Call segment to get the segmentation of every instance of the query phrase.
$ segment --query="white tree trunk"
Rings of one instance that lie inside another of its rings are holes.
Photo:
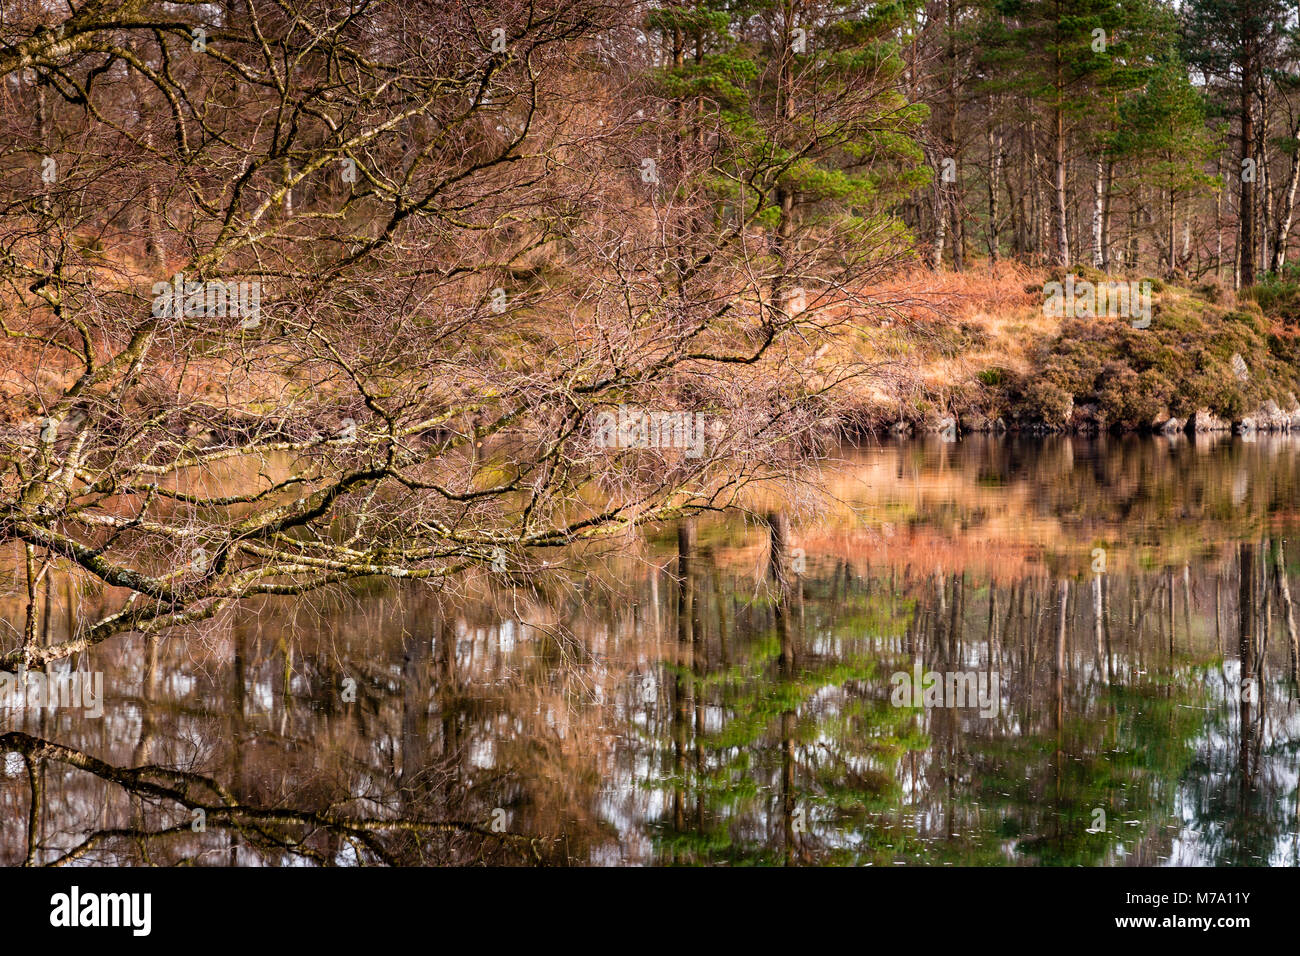
[[[1094,200],[1092,215],[1092,250],[1093,266],[1100,270],[1104,268],[1105,262],[1103,240],[1104,164],[1100,153],[1095,163]]]

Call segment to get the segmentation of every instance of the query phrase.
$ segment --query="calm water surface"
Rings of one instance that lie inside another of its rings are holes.
[[[834,503],[815,517],[789,512],[784,592],[770,562],[770,528],[760,515],[661,528],[613,553],[570,557],[571,574],[487,585],[456,597],[418,588],[362,588],[296,601],[271,601],[158,641],[127,637],[80,656],[75,669],[104,674],[103,717],[68,709],[0,708],[0,864],[447,864],[1296,865],[1300,860],[1300,728],[1292,661],[1300,583],[1300,439],[1071,439],[904,442],[845,449],[824,473]],[[986,701],[900,702],[896,675],[918,669],[984,680]],[[54,578],[41,627],[57,639],[111,602]],[[4,648],[16,646],[24,608],[14,594],[2,600]]]

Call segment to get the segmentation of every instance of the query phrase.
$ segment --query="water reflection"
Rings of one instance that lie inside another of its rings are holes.
[[[417,589],[361,590],[265,603],[162,640],[128,639],[99,646],[66,666],[106,675],[103,718],[71,710],[0,709],[0,862],[7,864],[721,864],[1272,864],[1300,863],[1294,587],[1299,554],[1300,442],[1278,439],[1199,441],[1159,440],[913,442],[853,450],[826,475],[835,503],[816,520],[763,507],[747,520],[686,522],[616,554],[588,556],[587,574],[457,598]],[[894,675],[921,671],[997,684],[996,706],[896,706]],[[63,639],[115,598],[52,575],[40,607],[44,640]],[[3,650],[16,646],[26,606],[10,596]]]

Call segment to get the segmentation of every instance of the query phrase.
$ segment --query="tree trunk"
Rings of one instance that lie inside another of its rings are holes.
[[[1275,543],[1275,570],[1278,595],[1280,600],[1288,640],[1292,679],[1296,680],[1300,673],[1300,638],[1298,638],[1293,605],[1286,568],[1284,546],[1280,538]]]
[[[1241,164],[1238,171],[1240,181],[1239,204],[1239,217],[1240,221],[1238,251],[1240,262],[1237,274],[1237,287],[1248,286],[1255,283],[1255,181],[1258,171],[1250,167],[1254,162],[1254,146],[1255,134],[1252,105],[1255,82],[1255,64],[1253,51],[1248,44],[1243,57],[1243,71],[1240,104],[1240,156]],[[1243,24],[1243,32],[1250,29]]]
[[[1238,634],[1239,666],[1238,694],[1239,700],[1239,743],[1238,768],[1242,778],[1243,789],[1247,788],[1250,775],[1250,744],[1252,725],[1252,694],[1246,692],[1247,681],[1253,679],[1255,666],[1256,630],[1258,623],[1256,601],[1256,546],[1252,543],[1240,543],[1239,548],[1239,585],[1238,604],[1239,630]]]
[[[959,144],[957,134],[957,123],[959,108],[958,88],[959,76],[958,54],[956,46],[957,26],[957,0],[948,0],[947,6],[948,24],[948,105],[949,109],[947,139],[947,150],[954,163],[954,177],[947,190],[948,207],[952,220],[952,257],[954,270],[961,273],[964,269],[965,235],[962,214],[964,206],[961,180],[957,163]]]
[[[1273,243],[1270,269],[1276,273],[1280,273],[1285,263],[1289,233],[1292,226],[1295,196],[1300,179],[1300,149],[1293,149],[1291,153],[1287,179],[1282,201],[1278,210],[1276,231]],[[1291,134],[1292,143],[1300,137],[1300,123],[1297,123]]]
[[[934,229],[933,238],[930,254],[930,268],[936,271],[941,268],[946,237],[947,219],[944,200],[945,186],[943,181],[944,167],[942,160],[937,165],[938,173],[933,194],[933,213]]]
[[[1169,257],[1168,261],[1170,272],[1174,273],[1177,269],[1176,221],[1176,191],[1171,187],[1169,194],[1169,203],[1168,210],[1169,214],[1168,229],[1168,251]]]
[[[1104,161],[1099,153],[1095,161],[1094,198],[1092,217],[1092,251],[1093,265],[1098,269],[1104,269],[1105,265],[1104,244],[1104,230],[1103,226],[1105,215],[1105,178]]]
[[[990,265],[996,268],[999,258],[999,195],[1002,161],[1002,139],[1000,131],[996,133],[991,125],[987,132],[990,166],[988,194],[989,198],[989,251]]]
[[[1257,169],[1259,170],[1261,217],[1258,230],[1260,247],[1259,264],[1265,269],[1270,259],[1269,248],[1273,211],[1272,183],[1268,157],[1268,84],[1264,82],[1261,86],[1261,106],[1260,127],[1257,137]]]
[[[1058,619],[1053,673],[1055,686],[1055,700],[1056,704],[1055,727],[1059,729],[1062,725],[1063,717],[1063,700],[1067,619],[1069,592],[1069,580],[1061,580],[1058,584]]]
[[[1223,247],[1222,212],[1224,194],[1223,189],[1219,187],[1216,191],[1216,206],[1215,215],[1216,237],[1215,270],[1216,278],[1222,279]],[[1222,157],[1216,157],[1216,176],[1222,176]]]
[[[1103,215],[1103,229],[1101,246],[1103,259],[1102,267],[1108,274],[1111,270],[1112,262],[1110,253],[1112,229],[1112,198],[1114,178],[1114,161],[1107,159],[1106,164],[1106,172],[1104,192]]]
[[[1095,659],[1100,671],[1106,654],[1104,630],[1103,583],[1101,574],[1094,574],[1092,584],[1092,590],[1094,621],[1094,639],[1096,654]]]
[[[1040,264],[1044,259],[1047,237],[1050,231],[1047,221],[1050,214],[1043,187],[1042,162],[1035,137],[1030,137],[1033,141],[1031,158],[1032,162],[1030,171],[1033,185],[1032,200],[1032,244],[1035,262]]]
[[[1071,261],[1068,231],[1068,216],[1066,198],[1066,166],[1064,118],[1064,108],[1058,104],[1054,110],[1053,177],[1055,216],[1055,238],[1054,259],[1057,264],[1068,267]]]

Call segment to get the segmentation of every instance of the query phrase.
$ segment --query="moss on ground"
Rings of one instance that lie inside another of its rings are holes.
[[[1152,281],[1151,325],[1139,329],[1128,319],[1111,317],[1046,319],[1040,306],[988,309],[976,320],[911,322],[891,329],[888,360],[922,370],[892,404],[867,412],[867,400],[858,405],[858,423],[874,418],[877,426],[902,418],[918,425],[943,414],[956,413],[968,424],[1001,418],[1012,428],[1143,430],[1168,417],[1185,418],[1201,408],[1228,422],[1249,415],[1270,399],[1289,411],[1300,393],[1300,268],[1289,278],[1272,278],[1235,295],[1215,281],[1186,284]],[[1042,302],[1044,284],[1020,281],[1016,289],[1033,289],[1033,300]],[[1074,271],[1081,281],[1103,281],[1103,274],[1087,269]],[[1063,271],[1047,273],[1043,282],[1062,280]],[[1016,355],[1016,361],[999,360],[998,355]]]

